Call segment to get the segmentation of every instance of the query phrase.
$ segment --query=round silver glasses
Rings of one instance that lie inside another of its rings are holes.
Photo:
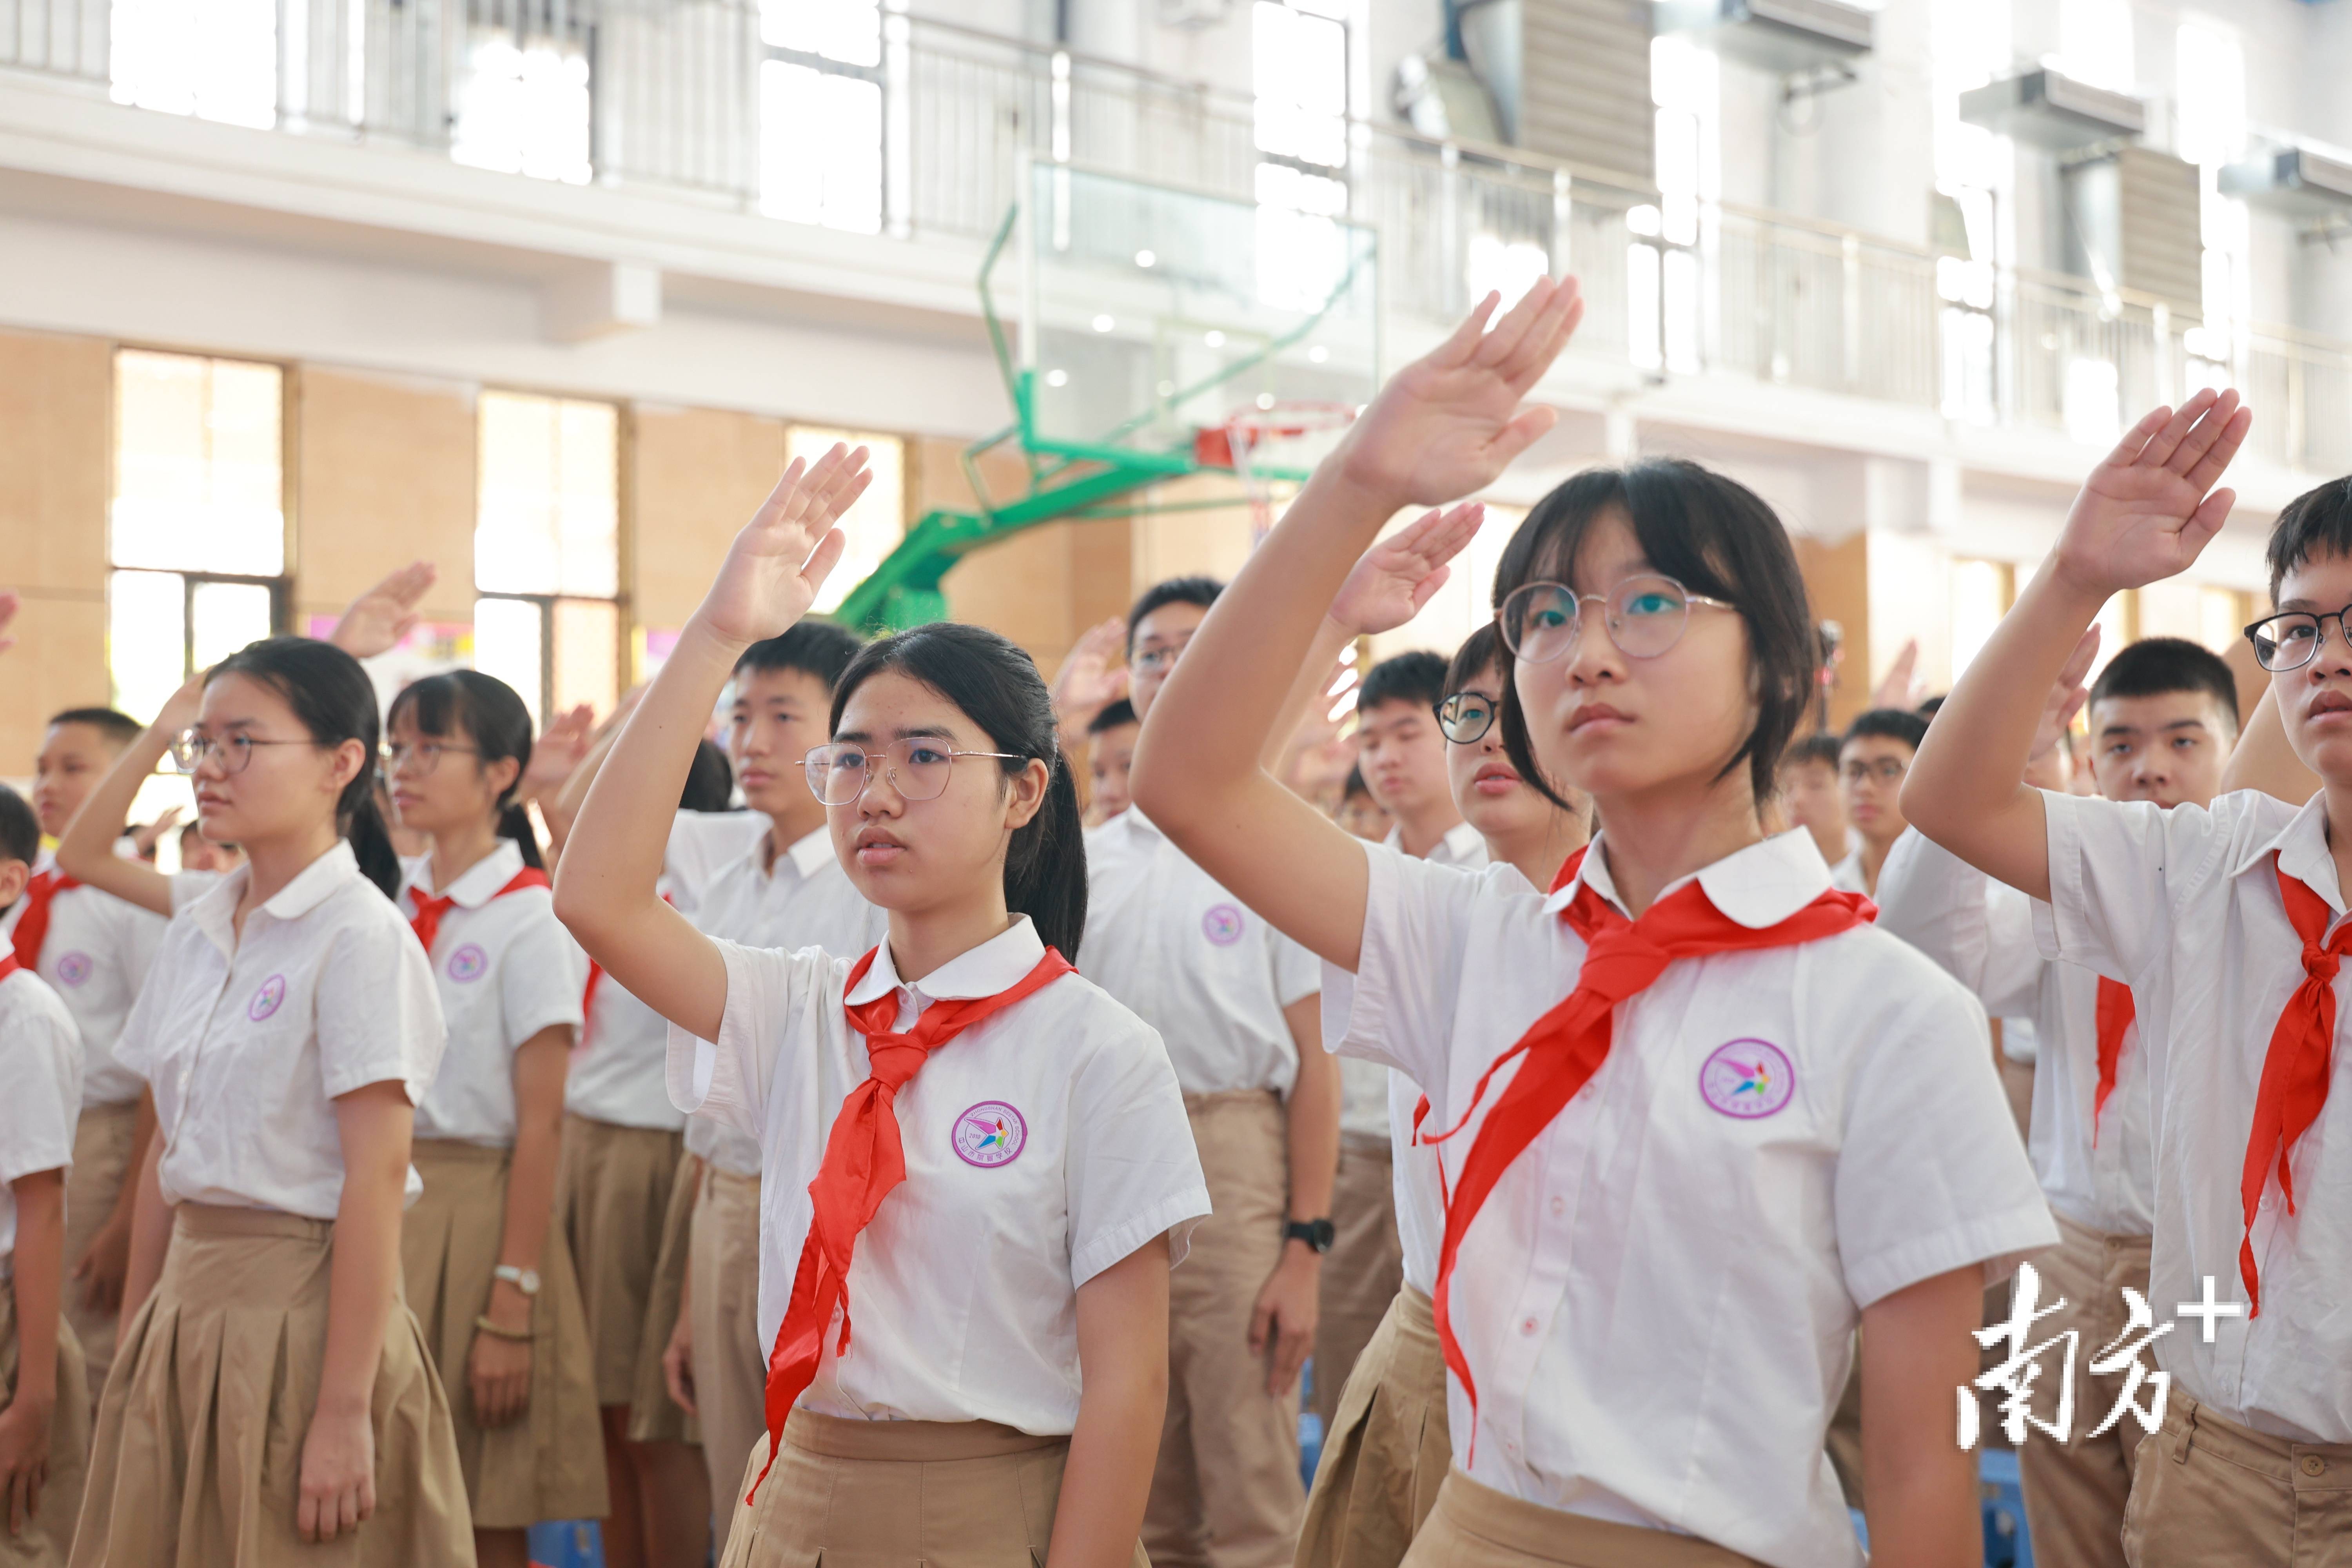
[[[803,759],[807,781],[814,794],[827,806],[851,805],[864,795],[878,771],[903,799],[912,801],[936,799],[946,789],[955,758],[978,757],[1020,761],[1018,754],[952,750],[944,740],[917,737],[894,740],[877,752],[851,743],[832,743],[811,750]]]
[[[315,740],[277,740],[257,739],[236,731],[223,736],[214,736],[194,728],[183,731],[171,741],[168,752],[176,772],[184,775],[194,775],[208,755],[217,755],[221,773],[229,776],[243,773],[250,763],[255,747],[292,745],[317,746]]]
[[[1661,574],[1639,574],[1622,580],[1606,594],[1578,595],[1570,585],[1548,581],[1526,584],[1507,596],[1498,611],[1499,634],[1515,657],[1534,663],[1550,662],[1570,655],[1577,647],[1583,627],[1582,605],[1588,601],[1601,605],[1607,631],[1618,648],[1629,658],[1654,658],[1671,649],[1683,637],[1693,605],[1731,610],[1730,603],[1691,592],[1677,580]]]

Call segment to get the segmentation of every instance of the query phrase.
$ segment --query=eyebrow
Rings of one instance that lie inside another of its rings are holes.
[[[2158,733],[2189,729],[2207,730],[2210,728],[2203,719],[2191,717],[2174,721],[2156,727]],[[2100,732],[2102,738],[2140,733],[2142,726],[2120,723],[2111,723],[2103,727]]]
[[[898,728],[890,732],[891,740],[927,738],[944,740],[952,742],[956,738],[950,729],[942,725],[925,725]],[[872,731],[860,730],[837,732],[833,738],[836,743],[869,743],[874,738]]]

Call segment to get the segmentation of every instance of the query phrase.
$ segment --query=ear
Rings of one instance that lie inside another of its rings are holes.
[[[504,798],[509,791],[514,787],[522,772],[522,765],[519,759],[510,757],[499,759],[482,764],[482,773],[486,782],[490,785],[494,799]]]
[[[1017,831],[1034,818],[1043,806],[1047,795],[1051,776],[1049,764],[1033,757],[1018,774],[1008,775],[1009,788],[1004,826],[1008,831]]]
[[[331,778],[332,786],[331,793],[338,795],[374,761],[362,742],[355,738],[341,742],[331,754]]]
[[[0,915],[13,909],[25,891],[31,873],[31,867],[25,861],[10,858],[0,862]]]

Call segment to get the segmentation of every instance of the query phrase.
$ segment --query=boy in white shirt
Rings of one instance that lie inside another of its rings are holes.
[[[1372,797],[1395,823],[1386,842],[1406,854],[1444,864],[1483,864],[1486,856],[1476,831],[1465,824],[1449,789],[1445,742],[1435,712],[1445,698],[1446,659],[1435,652],[1414,650],[1382,660],[1366,674],[1357,700],[1359,765]]]
[[[1832,864],[1832,885],[1843,890],[1874,893],[1885,858],[1906,826],[1898,800],[1901,784],[1927,727],[1925,720],[1906,710],[1874,709],[1856,716],[1841,742],[1839,754],[1839,789],[1844,815],[1858,841],[1852,853]]]

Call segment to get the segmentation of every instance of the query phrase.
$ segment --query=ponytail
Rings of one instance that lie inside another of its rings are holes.
[[[863,680],[887,670],[898,670],[941,695],[978,725],[999,751],[1011,754],[998,764],[1007,777],[1019,775],[1032,759],[1046,763],[1048,778],[1045,799],[1028,823],[1013,832],[1006,852],[1003,885],[1007,909],[1030,919],[1040,940],[1075,963],[1086,923],[1088,885],[1081,809],[1068,763],[1060,752],[1050,692],[1030,655],[997,633],[961,623],[940,621],[869,644],[849,663],[835,689],[829,727],[837,732],[847,700]]]
[[[544,871],[545,867],[537,840],[537,833],[525,806],[518,801],[510,801],[499,808],[498,829],[499,835],[516,842],[525,867]]]
[[[360,871],[389,897],[396,899],[402,883],[402,869],[371,779],[369,787],[360,797],[345,826],[343,835],[352,846]]]
[[[519,694],[503,681],[475,670],[460,669],[420,679],[403,689],[391,707],[391,720],[409,711],[418,733],[445,738],[462,734],[474,747],[480,766],[509,759],[517,761],[516,781],[495,802],[498,835],[514,841],[527,868],[544,870],[534,826],[518,795],[533,750],[530,718]]]

